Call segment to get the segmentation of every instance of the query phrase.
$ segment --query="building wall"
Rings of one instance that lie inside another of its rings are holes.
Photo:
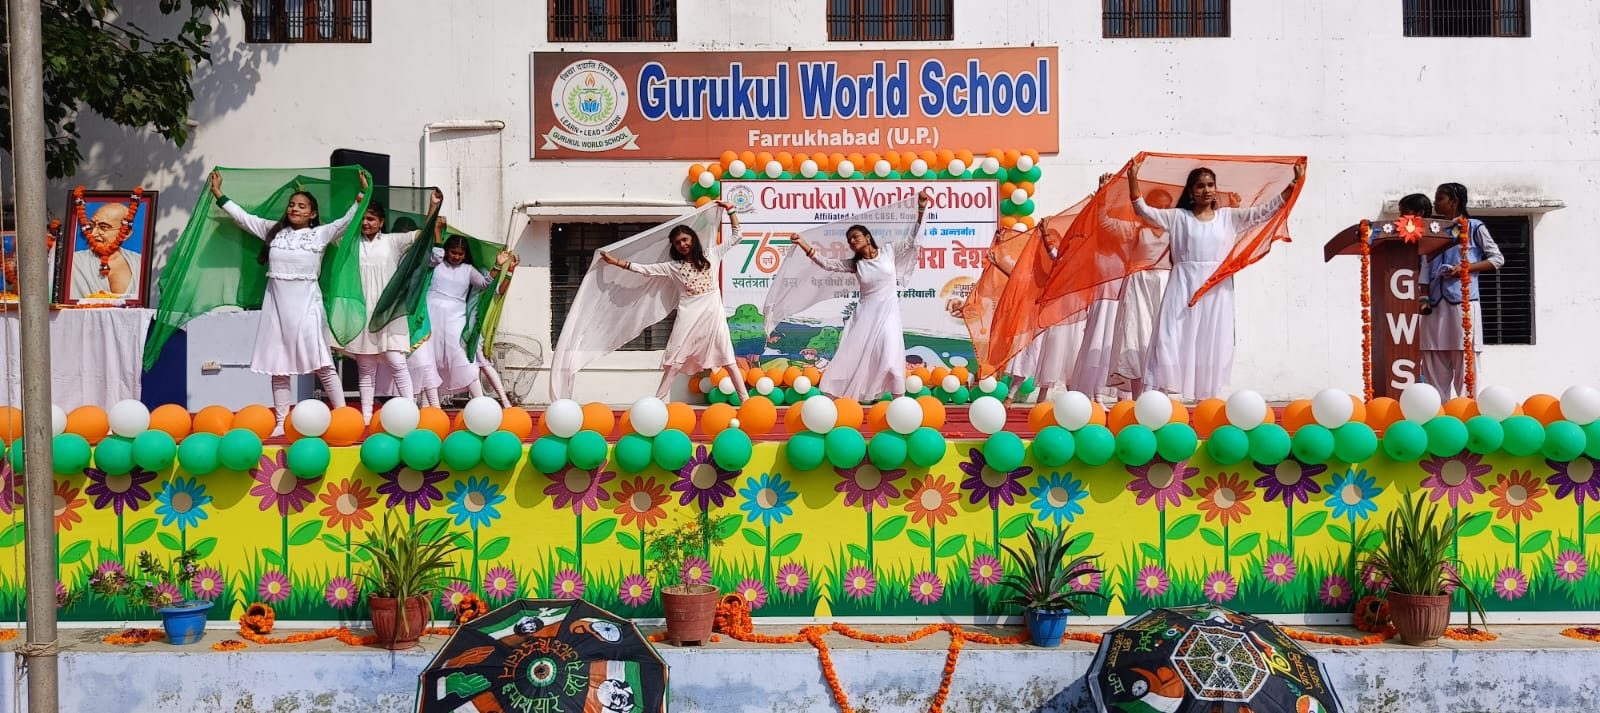
[[[1027,44],[1059,47],[1060,154],[1045,156],[1037,203],[1047,212],[1066,206],[1139,150],[1211,154],[1305,154],[1310,161],[1307,187],[1289,225],[1297,239],[1239,277],[1235,388],[1255,388],[1271,398],[1300,397],[1326,386],[1361,387],[1356,260],[1321,261],[1321,241],[1401,195],[1451,181],[1466,183],[1477,197],[1501,205],[1554,200],[1566,206],[1533,219],[1538,346],[1490,346],[1481,361],[1482,383],[1502,383],[1522,393],[1553,392],[1589,378],[1594,335],[1584,328],[1599,300],[1580,267],[1600,261],[1600,247],[1585,238],[1583,217],[1600,204],[1599,9],[1580,3],[1541,3],[1533,9],[1531,39],[1427,39],[1402,37],[1400,2],[1316,3],[1233,0],[1230,39],[1102,39],[1097,3],[955,0],[955,41],[910,46],[995,47]],[[536,51],[714,51],[882,48],[883,44],[828,43],[823,2],[769,4],[681,0],[675,45],[546,43],[543,2],[497,0],[449,5],[400,0],[376,5],[371,45],[256,45],[243,43],[243,19],[236,14],[218,26],[214,64],[201,69],[196,86],[194,139],[179,150],[148,131],[122,129],[85,116],[85,160],[78,176],[52,187],[52,204],[60,213],[69,186],[126,187],[139,183],[162,191],[161,234],[175,240],[211,166],[293,166],[326,164],[330,150],[342,147],[390,153],[394,183],[428,180],[447,186],[446,212],[472,208],[452,221],[473,233],[508,240],[523,258],[501,328],[550,349],[549,225],[566,219],[666,219],[688,208],[683,161],[532,161],[529,54]],[[626,403],[655,385],[657,354],[627,353],[607,359],[579,380],[580,397]],[[426,133],[425,125],[446,120],[501,120],[504,130]],[[469,166],[459,182],[440,167],[453,160]],[[537,201],[539,215],[529,220],[522,209]],[[1008,149],[998,124],[995,147]]]

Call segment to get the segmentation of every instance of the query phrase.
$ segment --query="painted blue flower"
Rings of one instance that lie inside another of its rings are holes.
[[[1079,501],[1087,497],[1088,493],[1082,481],[1076,479],[1069,473],[1052,472],[1048,475],[1043,475],[1038,478],[1035,485],[1027,491],[1034,496],[1030,506],[1039,511],[1037,517],[1039,521],[1053,520],[1056,527],[1060,528],[1063,522],[1070,523],[1085,512]]]
[[[748,513],[747,517],[749,522],[754,522],[758,519],[762,520],[764,526],[769,526],[775,522],[781,523],[785,517],[794,514],[789,504],[798,497],[798,493],[791,490],[789,483],[778,474],[763,473],[757,478],[747,478],[746,486],[738,492],[745,499],[740,508]]]
[[[205,493],[205,486],[198,484],[198,478],[172,478],[155,497],[158,502],[156,513],[162,517],[162,526],[169,526],[176,522],[180,530],[197,526],[201,520],[207,519],[208,514],[202,507],[212,502],[213,498]]]
[[[469,524],[473,529],[490,524],[501,516],[495,506],[504,501],[507,497],[500,493],[499,487],[491,484],[487,477],[479,478],[475,476],[463,481],[459,480],[455,481],[453,490],[445,496],[450,502],[446,512],[454,516],[454,526]]]
[[[1352,520],[1359,519],[1365,520],[1378,509],[1374,499],[1384,490],[1376,486],[1376,477],[1368,475],[1365,469],[1357,470],[1349,467],[1343,474],[1336,477],[1328,490],[1330,496],[1326,501],[1326,505],[1331,508],[1333,517]]]

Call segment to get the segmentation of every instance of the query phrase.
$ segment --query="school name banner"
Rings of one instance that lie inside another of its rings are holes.
[[[990,147],[1002,131],[1007,144],[1055,154],[1059,147],[1058,49],[1054,47],[801,52],[601,53],[532,53],[532,91],[534,138],[532,159],[702,159],[729,150],[831,152],[861,150],[925,150],[940,147]]]

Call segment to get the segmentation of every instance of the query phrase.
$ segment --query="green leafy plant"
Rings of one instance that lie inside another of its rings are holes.
[[[1416,497],[1408,490],[1400,507],[1389,512],[1380,543],[1363,561],[1378,576],[1388,579],[1390,592],[1419,596],[1445,596],[1447,584],[1462,591],[1467,602],[1468,626],[1474,611],[1482,621],[1485,617],[1484,609],[1476,594],[1459,576],[1460,562],[1451,550],[1464,521],[1450,515],[1441,516],[1440,507],[1423,496]]]
[[[684,562],[692,556],[708,556],[711,547],[721,545],[725,538],[708,523],[703,513],[701,517],[687,519],[670,528],[646,533],[644,539],[644,548],[651,560],[648,565],[649,575],[663,591],[668,587],[687,589],[691,584],[684,571]]]
[[[1101,592],[1073,590],[1070,585],[1074,578],[1104,573],[1092,565],[1094,555],[1081,555],[1068,560],[1067,554],[1080,536],[1068,537],[1065,529],[1053,532],[1037,530],[1030,522],[1026,533],[1029,545],[1027,556],[1008,545],[1001,546],[1017,566],[1017,572],[1007,574],[999,584],[1016,593],[1001,603],[1018,605],[1026,609],[1049,611],[1082,611],[1081,600],[1088,598],[1107,599]]]
[[[192,548],[180,554],[169,567],[147,551],[140,551],[133,575],[120,571],[97,572],[89,578],[90,591],[107,598],[121,598],[131,604],[141,605],[153,609],[161,609],[185,601],[185,594],[189,589],[198,568],[196,564],[200,558],[198,551]],[[77,598],[69,594],[64,602],[58,595],[58,603],[69,604]]]
[[[369,557],[368,566],[357,575],[368,585],[369,594],[380,597],[392,597],[402,602],[420,595],[426,596],[441,588],[448,582],[461,579],[451,573],[455,564],[451,556],[464,549],[437,527],[430,530],[426,525],[410,524],[392,517],[393,511],[385,511],[381,525],[366,530],[366,540],[353,545]]]

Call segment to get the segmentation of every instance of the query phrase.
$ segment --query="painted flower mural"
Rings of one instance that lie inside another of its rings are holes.
[[[614,496],[615,504],[613,511],[619,519],[621,527],[634,527],[636,532],[620,531],[616,533],[617,542],[625,548],[638,553],[638,566],[641,571],[646,570],[647,558],[644,543],[646,529],[654,527],[665,518],[664,506],[669,500],[666,484],[640,476],[619,482],[618,490]]]
[[[1081,501],[1087,498],[1089,494],[1082,481],[1075,478],[1069,473],[1052,472],[1038,477],[1034,486],[1027,490],[1033,497],[1029,507],[1038,511],[1037,518],[1040,522],[1051,521],[1057,529],[1071,523],[1086,512]]]
[[[790,562],[781,566],[777,573],[777,588],[781,593],[791,596],[798,596],[806,592],[810,586],[810,578],[804,566],[795,562]]]
[[[118,560],[126,560],[125,544],[126,534],[124,518],[126,512],[136,512],[144,502],[152,501],[152,494],[145,486],[156,478],[156,474],[136,468],[124,475],[110,475],[96,468],[88,468],[84,472],[89,482],[83,493],[93,498],[92,507],[96,510],[113,509],[117,520],[117,543],[116,556]]]
[[[287,449],[281,449],[272,457],[262,456],[257,466],[250,473],[255,484],[248,492],[259,499],[258,507],[263,513],[276,508],[280,522],[280,550],[262,548],[261,555],[264,560],[280,568],[283,573],[291,572],[290,559],[291,534],[289,527],[290,517],[301,512],[315,500],[314,489],[321,484],[323,478],[301,479],[287,468],[286,457]],[[320,525],[316,523],[307,523],[313,533]],[[289,584],[286,578],[283,583],[286,590]]]
[[[886,508],[901,493],[895,482],[906,475],[906,469],[881,470],[865,459],[858,467],[844,469],[835,468],[835,472],[840,479],[834,486],[834,491],[844,494],[844,507],[853,507],[860,503],[865,513],[866,537],[864,545],[847,544],[847,551],[855,558],[866,562],[869,569],[875,566],[875,543],[894,539],[903,532],[907,519],[905,515],[894,516],[874,527],[874,513],[877,509]]]
[[[692,503],[702,511],[721,507],[726,500],[735,496],[733,482],[741,471],[723,469],[711,458],[705,446],[701,445],[687,464],[677,471],[678,477],[670,486],[673,491],[680,493],[679,505],[687,507]]]
[[[753,524],[759,520],[762,524],[762,530],[746,527],[740,531],[747,542],[763,550],[763,582],[773,583],[772,561],[774,557],[788,556],[798,549],[803,537],[802,533],[794,532],[775,540],[772,529],[773,524],[780,524],[795,512],[790,504],[799,497],[788,481],[778,474],[763,473],[758,477],[749,478],[739,493],[742,498],[740,509],[745,512],[747,521]]]
[[[1446,499],[1453,511],[1458,509],[1460,504],[1471,504],[1475,495],[1486,493],[1484,485],[1478,480],[1492,471],[1493,467],[1482,462],[1481,456],[1470,452],[1464,452],[1458,455],[1445,458],[1434,457],[1423,460],[1420,464],[1421,469],[1429,475],[1421,482],[1423,488],[1428,489],[1430,500],[1434,502]]]
[[[516,596],[518,589],[518,578],[514,571],[507,567],[497,566],[489,569],[484,576],[482,588],[488,597],[498,600],[506,600]]]
[[[80,489],[73,487],[68,481],[56,481],[53,495],[54,507],[54,524],[57,533],[70,532],[74,525],[82,522],[82,516],[77,511],[88,502],[85,498],[79,497]]]

